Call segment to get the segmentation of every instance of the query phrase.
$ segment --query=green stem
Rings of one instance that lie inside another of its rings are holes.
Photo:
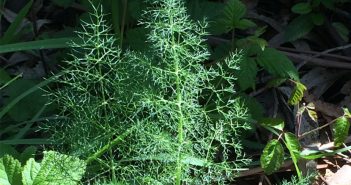
[[[88,164],[96,160],[100,157],[110,149],[117,145],[118,144],[134,130],[134,127],[130,128],[125,132],[114,139],[106,145],[89,157],[87,158],[85,162]]]

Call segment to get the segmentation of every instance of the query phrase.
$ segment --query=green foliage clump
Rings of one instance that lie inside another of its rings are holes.
[[[116,181],[128,184],[208,184],[212,183],[223,184],[233,179],[241,166],[249,161],[242,152],[238,137],[240,130],[248,128],[246,107],[235,96],[233,72],[239,70],[237,65],[241,58],[240,53],[233,53],[223,61],[210,65],[203,64],[210,57],[204,42],[206,22],[195,23],[190,20],[181,0],[168,0],[166,1],[150,1],[151,7],[144,15],[142,25],[149,29],[148,40],[151,46],[149,51],[138,53],[130,51],[122,52],[118,47],[98,8],[92,15],[93,23],[83,23],[84,32],[78,32],[84,42],[72,45],[76,48],[72,56],[73,60],[67,62],[68,67],[60,81],[64,86],[53,92],[51,97],[62,109],[62,113],[69,119],[53,124],[56,131],[53,138],[58,142],[63,142],[70,152],[88,157],[87,162],[96,161],[103,165],[109,167]]]
[[[6,155],[0,158],[0,185],[42,185],[46,184],[57,185],[76,185],[81,179],[85,172],[85,162],[77,158],[69,156],[52,151],[44,152],[44,156],[43,160],[39,163],[32,158],[28,159],[25,165],[22,167],[21,162],[9,155]]]

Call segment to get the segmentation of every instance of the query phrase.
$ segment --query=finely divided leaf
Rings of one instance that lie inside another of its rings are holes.
[[[268,71],[270,73],[278,77],[288,77],[294,80],[298,80],[299,79],[297,70],[293,64],[286,56],[275,49],[273,48],[267,48],[259,54],[257,58],[257,60],[258,64]]]
[[[334,144],[337,147],[341,146],[346,138],[347,138],[350,126],[350,123],[346,116],[342,116],[338,118],[337,118],[333,126]]]
[[[6,155],[4,157],[0,158],[0,184],[3,185],[21,185],[21,165],[19,161],[15,159],[12,156]]]
[[[261,165],[261,166],[267,175],[272,174],[272,173],[280,168],[283,162],[284,157],[284,153],[283,148],[279,141],[275,139],[273,139],[268,143],[264,149],[260,159]]]
[[[298,82],[296,82],[296,85],[288,101],[289,104],[291,105],[295,105],[299,103],[302,99],[304,94],[304,90],[305,92],[307,89],[302,83]]]

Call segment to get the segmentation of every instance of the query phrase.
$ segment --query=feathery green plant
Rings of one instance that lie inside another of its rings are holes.
[[[235,96],[233,71],[238,71],[237,63],[240,59],[240,53],[232,53],[226,60],[210,65],[203,65],[209,55],[204,41],[206,22],[195,23],[190,20],[182,1],[178,0],[150,1],[152,7],[145,13],[142,25],[151,30],[148,37],[152,50],[141,53],[129,51],[123,52],[119,49],[113,36],[109,34],[110,28],[106,25],[99,7],[92,14],[92,23],[83,23],[84,32],[78,33],[83,42],[71,45],[76,48],[72,54],[73,60],[66,62],[69,66],[60,81],[63,87],[53,92],[54,101],[62,108],[62,114],[70,118],[60,123],[51,124],[55,130],[53,138],[58,142],[62,141],[70,152],[87,157],[88,164],[94,161],[111,168],[113,180],[129,184],[224,184],[234,178],[241,166],[249,161],[242,152],[238,137],[240,130],[248,128],[246,109]]]

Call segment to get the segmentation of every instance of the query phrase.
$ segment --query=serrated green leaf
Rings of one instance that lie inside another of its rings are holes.
[[[286,78],[290,78],[294,80],[298,80],[299,78],[298,73],[295,67],[291,61],[283,54],[273,48],[266,48],[265,50],[258,54],[257,61],[260,66],[261,66],[270,73],[278,77]]]
[[[285,78],[276,78],[272,79],[268,81],[267,86],[268,88],[277,87],[281,85],[286,82],[287,79]]]
[[[325,18],[324,14],[320,13],[314,13],[310,15],[311,17],[312,22],[316,25],[319,26],[323,24],[325,20]]]
[[[333,127],[334,145],[337,147],[341,146],[346,138],[347,138],[350,126],[350,122],[349,121],[345,116],[342,116],[336,119],[334,124]]]
[[[250,96],[245,94],[246,93],[243,93],[239,95],[241,100],[242,100],[244,106],[248,108],[248,115],[251,119],[258,120],[262,119],[263,115],[264,109],[260,102],[257,101],[256,98]]]
[[[213,20],[218,16],[220,15],[225,6],[225,4],[220,2],[214,1],[198,1],[190,0],[192,1],[187,1],[187,7],[188,11],[192,18],[193,18],[196,20],[202,21],[205,16],[208,20]],[[212,26],[211,22],[210,24],[210,28]],[[140,0],[136,0],[138,1]]]
[[[248,19],[243,19],[239,20],[236,27],[239,29],[243,30],[253,27],[257,26],[256,25],[254,22]]]
[[[289,99],[288,102],[291,105],[295,105],[299,103],[302,99],[304,94],[304,91],[308,90],[307,89],[302,83],[298,82],[296,82],[296,84],[293,90],[292,94],[291,94]]]
[[[21,185],[21,165],[19,161],[15,159],[12,156],[6,155],[4,157],[0,158],[0,184],[3,185]]]
[[[294,41],[303,37],[306,35],[313,29],[314,25],[309,15],[302,15],[292,20],[286,28],[285,31],[285,35],[284,33],[285,40],[289,42]]]
[[[294,163],[298,163],[297,162],[300,157],[301,147],[299,142],[296,136],[293,134],[289,132],[285,132],[287,133],[284,133],[285,142],[286,146],[288,149],[290,153],[291,157],[294,162]]]
[[[26,160],[27,162],[30,158],[34,158],[35,154],[37,150],[37,147],[33,146],[28,146],[30,147],[25,148],[25,150],[20,154],[19,159],[22,164],[26,163]]]
[[[35,180],[41,167],[39,163],[38,163],[32,158],[30,158],[26,163],[26,164],[23,169],[22,174],[22,181],[23,185],[36,185],[38,184],[34,184],[34,180]]]
[[[248,39],[247,40],[251,42],[253,44],[254,44],[258,45],[261,49],[262,52],[268,45],[267,41],[265,39],[259,38],[256,36],[250,36],[246,38]]]
[[[80,180],[85,172],[86,164],[85,162],[75,157],[69,156],[52,151],[47,151],[49,152],[44,152],[44,157],[42,162],[41,162],[39,171],[36,172],[36,176],[32,179],[33,185],[42,185],[46,184],[50,182],[51,185],[59,185],[63,184],[68,185],[76,185]],[[31,173],[26,171],[26,174]],[[28,169],[33,169],[32,167]],[[30,185],[32,184],[27,184]]]
[[[0,158],[6,155],[17,156],[19,155],[17,151],[10,145],[2,144],[0,142]]]
[[[349,35],[350,31],[349,30],[343,23],[339,22],[333,22],[332,25],[336,30],[342,39],[346,42],[350,41],[349,40]]]
[[[291,8],[292,12],[299,14],[307,14],[311,12],[312,10],[311,5],[309,3],[301,2],[303,3],[298,3],[296,4]]]
[[[309,102],[307,106],[306,104],[306,109],[309,116],[314,122],[317,122],[318,120],[318,116],[316,111],[315,110],[315,106],[311,101],[310,104]]]
[[[240,70],[236,71],[236,76],[238,80],[239,85],[241,90],[244,91],[249,88],[251,88],[255,89],[256,81],[256,76],[258,69],[255,60],[249,57],[246,57],[241,60],[239,64]]]
[[[284,157],[284,153],[283,148],[279,141],[275,139],[274,139],[267,143],[267,144],[263,151],[263,152],[260,158],[260,159],[261,166],[267,175],[271,174],[280,168],[283,162]]]
[[[246,13],[246,6],[239,0],[229,0],[225,7],[224,8],[222,14],[219,19],[217,19],[215,26],[217,27],[215,31],[214,29],[215,34],[220,34],[225,33],[231,30],[238,28],[240,20],[243,18]],[[241,23],[244,24],[249,23],[245,21]]]
[[[285,123],[284,125],[284,120],[283,120],[279,118],[262,118],[264,119],[260,119],[259,122],[261,125],[272,128],[282,131],[284,127]]]

